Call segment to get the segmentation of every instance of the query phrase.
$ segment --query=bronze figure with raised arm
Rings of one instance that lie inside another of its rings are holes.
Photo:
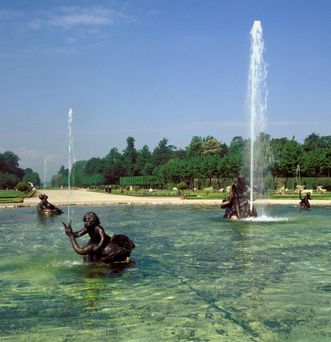
[[[74,233],[70,223],[67,224],[63,223],[66,233],[69,238],[75,252],[83,256],[84,261],[91,263],[99,263],[97,262],[108,263],[123,262],[128,263],[131,261],[130,256],[132,250],[136,247],[133,241],[125,235],[116,234],[111,237],[107,235],[104,229],[100,224],[99,217],[93,212],[89,212],[84,215],[83,221],[85,226],[80,230]],[[88,234],[90,238],[89,242],[84,246],[80,246],[76,240],[78,238],[86,234]]]

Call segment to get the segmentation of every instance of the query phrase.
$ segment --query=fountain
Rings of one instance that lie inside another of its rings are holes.
[[[44,159],[44,166],[43,181],[43,187],[45,190],[46,186],[46,182],[47,168],[47,155]]]
[[[70,222],[70,217],[71,217],[70,213],[70,209],[71,197],[72,196],[71,191],[71,171],[74,158],[73,153],[73,143],[72,126],[73,114],[73,110],[70,108],[68,112],[68,222]]]
[[[249,165],[250,173],[250,178],[249,201],[245,194],[246,192],[246,185],[244,177],[239,177],[237,181],[229,189],[227,198],[223,200],[221,207],[225,210],[224,218],[231,219],[244,219],[250,217],[256,217],[257,213],[253,205],[254,196],[254,192],[260,195],[265,191],[264,181],[265,173],[268,163],[265,157],[269,154],[264,144],[266,135],[262,133],[265,126],[265,118],[267,91],[266,88],[266,66],[263,59],[264,44],[263,39],[261,21],[254,21],[251,31],[251,47],[249,73],[249,84],[248,91],[250,115],[250,161]]]
[[[264,46],[262,25],[260,21],[254,21],[250,34],[251,36],[251,47],[249,73],[249,88],[248,92],[250,112],[250,209],[253,210],[254,190],[258,194],[263,193],[265,188],[264,183],[264,176],[263,172],[265,168],[265,163],[263,151],[263,141],[261,141],[261,134],[265,127],[265,114],[267,106],[267,95],[266,80],[267,74],[266,65],[263,58]]]

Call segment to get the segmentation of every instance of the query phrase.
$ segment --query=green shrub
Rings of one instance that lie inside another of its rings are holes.
[[[26,182],[22,181],[23,182],[19,182],[16,186],[16,189],[21,192],[27,192],[32,190],[30,185]]]
[[[187,189],[187,184],[185,182],[181,182],[177,184],[177,189],[181,191]]]

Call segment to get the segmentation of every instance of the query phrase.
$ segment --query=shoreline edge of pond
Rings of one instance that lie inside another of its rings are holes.
[[[40,200],[38,196],[41,193],[46,193],[48,197],[49,202],[57,206],[66,205],[89,206],[131,205],[199,205],[218,206],[222,203],[220,199],[182,199],[178,197],[141,197],[103,193],[93,192],[81,189],[79,190],[74,189],[69,192],[68,190],[38,190],[34,196],[30,198],[25,198],[23,203],[0,203],[0,208],[36,207]],[[292,199],[261,199],[254,201],[254,205],[299,205],[299,197],[298,200]],[[312,207],[317,206],[331,206],[331,200],[316,200],[312,199],[310,202]]]

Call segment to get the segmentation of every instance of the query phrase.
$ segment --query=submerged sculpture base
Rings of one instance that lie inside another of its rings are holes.
[[[48,209],[38,210],[39,215],[48,216],[60,215],[64,212],[61,209],[57,208],[53,210],[52,209]]]
[[[232,201],[231,205],[221,205],[221,207],[226,209],[223,217],[227,219],[237,220],[250,217],[258,217],[255,207],[253,206],[251,211],[249,201],[245,198],[240,198],[242,199],[237,199]]]

